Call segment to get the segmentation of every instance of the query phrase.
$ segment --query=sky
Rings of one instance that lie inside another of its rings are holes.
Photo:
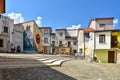
[[[53,33],[56,29],[63,28],[72,29],[83,28],[87,28],[90,20],[92,18],[110,17],[114,17],[114,24],[115,28],[120,28],[120,22],[119,24],[120,16],[120,0],[6,0],[6,13],[2,15],[5,15],[11,17],[13,20],[14,18],[14,23],[27,22],[25,21],[35,20],[37,24],[41,27],[51,27],[53,31]]]

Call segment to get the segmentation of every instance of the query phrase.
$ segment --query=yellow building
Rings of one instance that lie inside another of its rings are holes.
[[[103,63],[115,63],[117,60],[117,53],[116,49],[99,49],[98,51],[98,49],[94,51],[94,55],[95,55],[94,59],[96,62]]]
[[[112,63],[116,63],[118,58],[119,55],[120,57],[120,54],[117,53],[119,53],[120,43],[120,31],[118,30],[107,30],[105,31],[100,31],[96,32],[98,31],[95,32],[96,36],[95,41],[95,47],[96,49],[94,51],[95,61],[99,62]]]

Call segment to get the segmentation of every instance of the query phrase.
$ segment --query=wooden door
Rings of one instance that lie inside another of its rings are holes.
[[[55,54],[55,48],[53,46],[52,50],[52,54]]]
[[[68,42],[68,47],[70,47],[71,46],[71,42],[69,40]]]
[[[60,41],[59,44],[60,47],[62,47],[62,41]]]
[[[46,45],[44,48],[44,53],[48,53],[48,47]]]
[[[114,63],[114,51],[108,51],[108,63]]]

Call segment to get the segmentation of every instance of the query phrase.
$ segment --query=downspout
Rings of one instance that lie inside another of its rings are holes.
[[[94,59],[95,55],[96,43],[96,32],[94,30],[94,48],[93,57],[93,61],[96,60]],[[95,30],[97,30],[97,29],[96,26],[97,28],[96,20],[97,19],[94,19],[95,23]]]
[[[50,35],[50,42],[49,49],[49,53],[50,55],[51,47],[51,32]]]
[[[96,42],[95,31],[94,33],[94,47],[93,58],[93,62],[94,60],[95,54]]]
[[[79,33],[79,29],[78,28],[77,35],[77,45],[78,43],[77,48],[77,53],[79,51],[78,46],[79,45],[78,42]]]
[[[84,43],[84,60],[85,58],[85,34],[83,30],[83,35],[84,39],[83,37],[84,41],[83,39]]]

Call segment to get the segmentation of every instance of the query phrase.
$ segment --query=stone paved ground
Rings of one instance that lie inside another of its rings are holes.
[[[0,69],[0,80],[120,80],[120,64],[116,64],[100,63],[88,62],[83,60],[77,59],[79,60],[75,60],[72,56],[71,58],[68,58],[72,60],[63,63],[61,67],[55,67],[39,68],[35,68],[23,69],[25,68],[21,69]],[[66,58],[66,56],[64,57],[65,56],[61,57],[58,58]],[[57,59],[57,56],[53,56],[56,57]],[[48,57],[50,57],[49,55]]]
[[[41,68],[37,68],[21,69],[12,69],[0,70],[0,75],[1,73],[0,80],[120,80],[120,65],[116,64],[96,63],[92,63],[84,61],[78,60],[73,60],[65,62],[64,62],[61,67],[57,67]],[[1,74],[3,73],[4,75]]]
[[[62,64],[62,67],[53,67],[53,69],[61,72],[62,73],[67,74],[67,75],[72,77],[76,79],[77,80],[120,80],[120,66],[119,64],[115,64],[101,63],[88,62],[81,60],[83,61],[79,60],[71,60],[73,61],[69,61]]]

